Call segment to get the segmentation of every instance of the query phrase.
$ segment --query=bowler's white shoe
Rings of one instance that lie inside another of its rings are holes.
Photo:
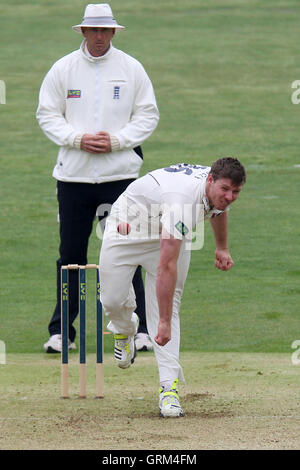
[[[165,390],[160,386],[159,393],[159,404],[160,412],[162,417],[180,417],[185,416],[179,402],[178,387],[177,388],[178,383],[178,379],[175,379],[172,385],[170,390]]]
[[[153,345],[150,338],[148,334],[144,333],[137,333],[135,337],[135,344],[137,351],[152,351],[153,349]]]
[[[44,349],[46,353],[61,353],[62,349],[62,341],[61,334],[57,334],[50,336],[50,339],[44,345]],[[68,341],[68,349],[70,350],[74,350],[77,348],[76,347],[75,343],[74,343],[69,340]]]
[[[115,333],[114,336],[115,343],[114,346],[114,355],[116,364],[121,368],[125,369],[129,367],[133,363],[136,356],[136,349],[134,339],[134,335],[130,336],[119,333]],[[135,332],[138,330],[139,322],[139,318],[137,314],[133,311],[131,320],[134,325]],[[110,329],[111,321],[108,325],[108,329]]]
[[[136,350],[134,342],[134,336],[127,336],[119,334],[115,334],[114,337],[115,341],[114,350],[114,355],[116,363],[120,368],[125,369],[129,367],[133,363],[136,356]]]

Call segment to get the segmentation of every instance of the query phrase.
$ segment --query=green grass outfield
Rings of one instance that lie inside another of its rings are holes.
[[[214,245],[209,225],[206,226],[204,249],[193,252],[190,272],[182,302],[182,351],[274,352],[292,354],[292,341],[300,338],[299,195],[300,163],[300,107],[291,103],[292,81],[300,79],[299,54],[299,33],[300,5],[298,0],[159,0],[112,0],[111,5],[119,22],[128,28],[115,36],[114,45],[141,60],[153,82],[161,115],[158,129],[144,145],[145,161],[142,174],[152,169],[177,162],[209,164],[218,157],[232,155],[241,159],[248,172],[248,182],[230,214],[230,248],[237,266],[228,273],[218,272],[213,265]],[[55,302],[55,262],[58,255],[58,232],[55,182],[51,176],[58,149],[44,136],[35,119],[39,88],[44,76],[54,61],[80,46],[80,37],[70,27],[80,21],[86,3],[78,0],[16,0],[12,3],[1,1],[0,36],[0,80],[4,80],[7,88],[6,105],[0,105],[1,223],[0,250],[1,311],[0,340],[6,342],[7,353],[39,353],[48,337],[47,327]],[[90,246],[89,262],[98,262],[100,243],[94,231]],[[93,319],[89,318],[89,352],[94,351],[95,339]],[[106,352],[111,351],[111,336],[105,339]]]

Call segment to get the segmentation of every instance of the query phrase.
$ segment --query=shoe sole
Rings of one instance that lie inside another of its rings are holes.
[[[48,347],[45,351],[46,353],[51,354],[59,354],[62,352],[54,349],[50,346],[48,346]]]
[[[59,354],[62,352],[58,350],[56,350],[50,346],[49,345],[45,351],[46,353],[51,354]],[[68,351],[70,351],[68,352],[75,350],[75,348],[71,347],[70,349],[70,346]]]
[[[163,418],[177,418],[184,417],[184,414],[182,410],[179,414],[171,414],[173,413],[167,414],[169,413],[163,414],[160,410],[160,416]]]
[[[146,347],[148,346],[143,346],[142,348],[138,348],[137,351],[141,352],[139,351],[146,351],[144,352],[149,351],[153,351],[153,347],[151,348]]]

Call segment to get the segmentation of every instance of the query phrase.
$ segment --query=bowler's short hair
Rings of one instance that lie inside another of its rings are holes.
[[[238,159],[230,157],[224,157],[226,158],[221,158],[217,160],[212,164],[210,172],[212,175],[214,181],[215,181],[221,178],[227,178],[231,180],[234,184],[238,186],[244,184],[246,181],[246,172],[244,166],[240,163]]]

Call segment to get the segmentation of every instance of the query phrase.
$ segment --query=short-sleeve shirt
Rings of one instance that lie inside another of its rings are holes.
[[[184,163],[179,163],[170,166],[152,171],[130,184],[123,194],[127,197],[131,204],[134,204],[141,208],[141,214],[153,222],[158,221],[152,225],[159,235],[163,228],[175,238],[182,239],[191,239],[193,229],[201,220],[216,216],[224,212],[211,207],[205,192],[207,178],[211,168],[207,166],[203,166]]]

